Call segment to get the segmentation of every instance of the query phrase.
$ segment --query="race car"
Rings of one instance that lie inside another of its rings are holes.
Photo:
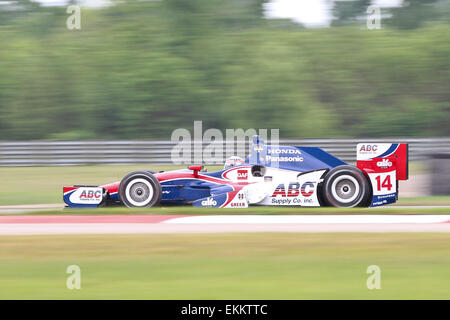
[[[129,207],[150,207],[160,205],[191,205],[196,207],[245,208],[249,206],[296,206],[315,207],[322,206],[345,207],[363,207],[384,205],[396,202],[398,198],[398,180],[408,180],[408,143],[361,143],[357,145],[357,159],[356,166],[350,165],[317,147],[282,146],[266,145],[258,136],[254,136],[250,153],[245,160],[234,156],[226,162],[223,170],[209,173],[200,165],[190,166],[186,169],[161,172],[146,170],[131,172],[120,181],[100,186],[88,186],[78,185],[63,188],[63,198],[68,207],[98,207],[110,205],[123,205]]]

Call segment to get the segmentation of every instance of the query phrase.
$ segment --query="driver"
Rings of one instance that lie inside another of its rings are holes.
[[[227,159],[224,165],[224,170],[236,166],[244,164],[244,159],[243,159],[240,157],[236,156],[232,156]]]

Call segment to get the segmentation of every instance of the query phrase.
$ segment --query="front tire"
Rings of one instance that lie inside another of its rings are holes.
[[[347,165],[343,165],[332,169],[325,177],[323,184],[323,197],[328,205],[336,207],[346,207],[367,206],[369,200],[372,192],[369,182],[362,171],[355,167]]]
[[[125,206],[130,207],[151,207],[159,204],[161,200],[162,194],[160,183],[154,175],[148,171],[136,171],[125,176],[120,183],[118,191],[120,199]]]

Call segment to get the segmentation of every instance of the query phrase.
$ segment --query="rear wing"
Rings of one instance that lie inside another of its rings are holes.
[[[375,172],[392,171],[394,168],[396,172],[396,180],[408,180],[409,176],[409,168],[408,164],[409,152],[408,143],[361,143],[357,145],[357,167],[366,172]]]

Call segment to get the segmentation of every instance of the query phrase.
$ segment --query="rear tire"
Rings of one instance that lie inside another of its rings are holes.
[[[160,183],[154,175],[148,171],[136,171],[125,176],[120,183],[118,191],[120,199],[125,206],[130,207],[151,207],[159,204],[161,200],[162,194]]]
[[[323,198],[328,205],[336,207],[346,207],[367,206],[369,202],[372,193],[370,184],[362,171],[355,167],[348,165],[342,165],[344,166],[339,166],[329,171],[325,177],[322,188]]]

